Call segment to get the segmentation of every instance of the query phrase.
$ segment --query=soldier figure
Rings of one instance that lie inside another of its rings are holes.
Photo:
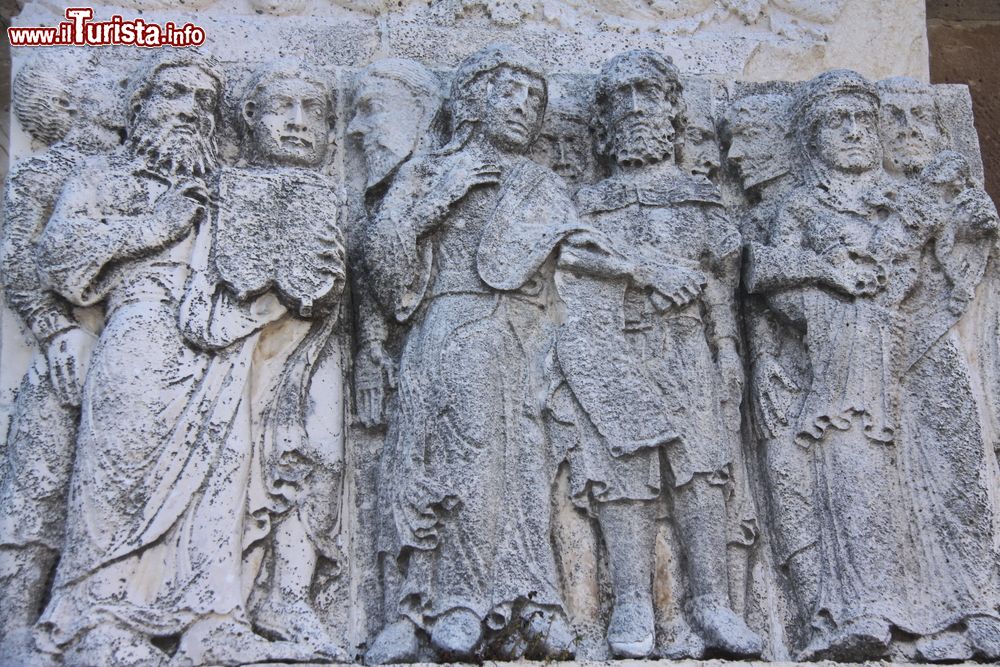
[[[703,176],[688,176],[677,164],[673,146],[681,127],[681,87],[678,70],[667,58],[648,50],[636,50],[614,57],[603,69],[596,85],[598,152],[608,161],[612,176],[594,186],[581,189],[576,200],[582,218],[606,238],[587,248],[564,249],[560,259],[560,293],[566,302],[567,321],[559,333],[558,357],[569,386],[587,418],[577,420],[581,431],[579,444],[569,450],[573,499],[595,514],[607,545],[615,600],[607,638],[615,656],[644,657],[652,651],[655,631],[652,586],[656,501],[661,495],[660,451],[669,463],[673,515],[687,568],[690,618],[710,649],[737,656],[759,655],[762,648],[760,639],[730,607],[728,583],[725,486],[732,475],[733,445],[722,416],[724,402],[740,403],[743,367],[738,352],[734,305],[741,237],[722,206],[718,190]],[[597,248],[610,241],[610,251]]]

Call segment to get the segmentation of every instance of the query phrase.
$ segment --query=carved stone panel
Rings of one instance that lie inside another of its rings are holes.
[[[928,85],[899,33],[882,45],[895,59],[859,61],[849,45],[905,2],[500,2],[364,3],[321,0],[281,3],[242,1],[144,5],[144,21],[199,21],[209,38],[201,48],[15,49],[13,156],[5,191],[0,270],[3,279],[0,471],[0,664],[205,665],[691,658],[931,662],[1000,659],[1000,298],[997,211],[982,189],[982,167],[966,89]],[[26,7],[20,25],[56,23],[55,9],[43,1]],[[97,14],[139,12],[136,4]]]

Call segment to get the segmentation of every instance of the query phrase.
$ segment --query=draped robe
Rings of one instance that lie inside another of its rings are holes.
[[[521,157],[504,164],[499,185],[475,188],[450,208],[436,233],[421,233],[422,220],[415,214],[433,182],[461,154],[418,159],[402,168],[369,230],[364,254],[375,295],[385,310],[409,325],[399,368],[397,409],[392,415],[380,466],[379,491],[379,552],[400,561],[402,576],[398,610],[423,627],[450,609],[469,608],[495,630],[508,622],[518,601],[558,608],[562,605],[550,532],[550,493],[557,463],[548,446],[541,415],[546,380],[544,370],[555,327],[550,305],[552,254],[560,240],[577,228],[573,207],[558,178],[550,171]]]

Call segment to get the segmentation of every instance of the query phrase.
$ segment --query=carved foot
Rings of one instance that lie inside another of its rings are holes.
[[[476,650],[479,646],[482,638],[482,621],[475,613],[467,609],[454,609],[439,617],[435,622],[431,634],[431,641],[433,645],[443,656],[454,659],[465,659],[473,657]]]
[[[386,626],[382,629],[366,653],[364,659],[365,665],[376,665],[400,663],[409,663],[417,661],[420,647],[415,625],[409,620],[404,618]]]
[[[875,659],[885,654],[891,642],[891,632],[889,624],[880,618],[866,617],[849,621],[832,633],[823,633],[813,639],[803,652],[798,656],[798,660],[830,660],[854,662]]]
[[[919,638],[916,643],[917,656],[921,660],[929,662],[950,662],[965,661],[973,658],[973,649],[966,637],[960,633],[952,631],[946,631],[929,636]]]
[[[974,650],[977,657],[992,661],[1000,660],[1000,621],[994,618],[983,616],[970,617],[966,622],[967,630],[966,635]]]
[[[303,599],[290,603],[282,603],[269,600],[258,609],[255,620],[255,624],[265,636],[310,647],[328,659],[338,662],[354,662],[350,655],[330,638],[326,629],[312,605]]]
[[[170,663],[170,667],[191,667],[204,664],[219,665],[239,665],[261,662],[305,662],[320,661],[325,658],[312,648],[285,641],[270,641],[254,633],[248,624],[229,618],[214,618],[200,621],[187,630],[182,637],[179,648]]]
[[[563,660],[570,659],[575,656],[576,642],[574,634],[567,620],[561,612],[529,605],[521,612],[524,622],[522,634],[526,642],[526,654],[530,659]]]
[[[696,599],[692,604],[692,620],[696,629],[705,641],[706,651],[720,653],[724,655],[743,658],[760,656],[763,650],[763,642],[759,635],[752,631],[743,619],[726,606],[715,603],[700,603]]]
[[[653,649],[655,638],[655,624],[652,600],[645,594],[638,599],[615,602],[607,632],[607,641],[613,656],[623,658],[646,658]]]
[[[113,622],[104,622],[86,633],[82,638],[72,644],[63,654],[63,664],[68,667],[89,667],[106,664],[113,660],[115,665],[131,667],[161,667],[169,662],[168,656],[151,644],[148,637]]]

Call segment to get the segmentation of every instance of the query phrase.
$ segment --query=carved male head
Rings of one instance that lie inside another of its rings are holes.
[[[537,161],[548,166],[568,182],[575,184],[580,183],[591,171],[592,158],[590,134],[585,112],[571,104],[563,97],[552,102],[547,110],[541,134],[533,149],[533,155]]]
[[[282,59],[265,65],[253,76],[242,101],[241,111],[248,158],[252,163],[317,168],[323,164],[327,154],[334,107],[329,95],[329,89],[324,79],[298,61]]]
[[[720,152],[717,132],[714,123],[708,113],[688,113],[688,121],[684,129],[682,156],[682,161],[685,166],[692,174],[710,177],[714,177],[721,165]]]
[[[418,62],[406,59],[392,58],[372,63],[359,74],[354,95],[354,111],[347,132],[360,142],[363,150],[367,175],[366,184],[369,189],[381,182],[403,162],[412,155],[429,131],[435,117],[439,112],[443,97],[440,81],[436,75]]]
[[[47,145],[51,145],[63,139],[76,121],[79,112],[74,89],[83,70],[84,59],[63,49],[40,51],[20,68],[13,82],[13,108],[20,124],[35,140]]]
[[[454,75],[450,105],[453,131],[452,143],[464,144],[470,137],[478,135],[502,151],[514,153],[525,153],[540,134],[548,98],[547,82],[542,68],[528,55],[519,49],[505,45],[491,45],[465,59]]]
[[[886,167],[895,172],[910,174],[915,174],[928,164],[944,146],[943,128],[935,101],[928,86],[908,77],[895,77],[878,82],[877,87],[881,97],[880,124],[883,144],[885,149]]]
[[[596,116],[594,121],[597,140],[597,152],[610,161],[625,166],[639,166],[673,159],[675,138],[684,125],[682,109],[682,87],[678,70],[669,58],[649,49],[639,49],[620,54],[606,63],[599,76],[596,87]]]
[[[779,94],[760,94],[741,98],[731,104],[721,122],[720,133],[726,152],[727,163],[731,166],[740,180],[743,190],[748,192],[759,186],[772,181],[790,172],[792,168],[788,119],[789,97]]]
[[[821,74],[805,84],[797,96],[794,107],[795,129],[799,148],[808,164],[816,171],[859,174],[875,170],[882,162],[882,148],[879,135],[879,98],[875,87],[860,75],[850,70],[833,70]]]
[[[151,168],[162,173],[202,176],[215,167],[217,161],[216,130],[219,118],[218,104],[222,87],[221,77],[211,62],[191,52],[170,50],[158,55],[148,62],[134,81],[129,97],[126,124],[129,146],[137,154],[145,157]]]

